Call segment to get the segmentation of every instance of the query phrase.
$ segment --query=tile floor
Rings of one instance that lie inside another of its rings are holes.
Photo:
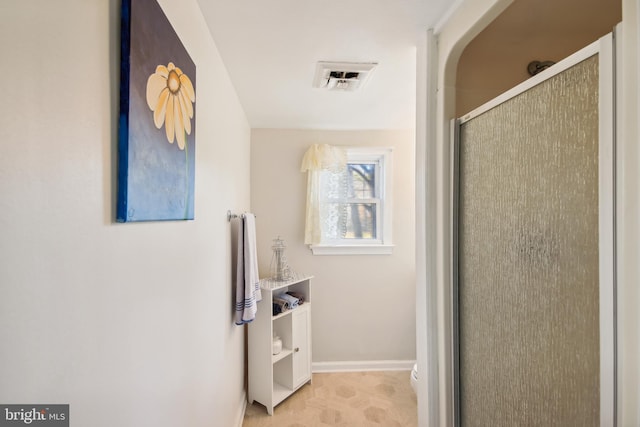
[[[376,426],[387,427],[417,427],[417,400],[410,383],[410,371],[389,371],[387,372],[324,373],[313,374],[312,384],[307,384],[275,408],[273,417],[267,414],[265,407],[256,402],[246,408],[243,427],[323,427],[327,426],[356,427]]]

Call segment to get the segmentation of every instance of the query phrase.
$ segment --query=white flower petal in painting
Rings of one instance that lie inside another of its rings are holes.
[[[147,103],[150,109],[154,111],[159,96],[162,91],[167,88],[166,77],[164,77],[159,74],[152,74],[148,79],[146,89],[146,97]]]
[[[191,125],[189,117],[189,110],[186,105],[191,106],[191,102],[185,102],[184,98],[180,92],[177,97],[180,103],[181,115],[185,130],[187,134],[190,134],[191,130]]]
[[[165,120],[166,110],[169,94],[169,90],[165,87],[160,93],[157,99],[156,107],[154,113],[154,123],[157,128],[160,129]]]
[[[191,120],[194,114],[192,103],[195,103],[195,92],[191,81],[188,76],[171,62],[166,66],[158,65],[155,72],[147,79],[146,98],[148,106],[153,113],[154,124],[159,130],[164,124],[167,140],[172,143],[176,140],[180,150],[184,150],[186,143],[186,135],[191,135]]]
[[[165,126],[166,135],[169,142],[172,143],[174,142],[175,129],[174,126],[174,116],[173,118],[174,110],[174,101],[175,97],[169,95],[166,107]]]
[[[181,150],[184,150],[185,144],[185,128],[180,104],[179,97],[174,97],[174,121],[176,133],[176,138],[178,145]]]
[[[181,88],[192,102],[195,102],[195,94],[194,89],[190,80],[185,74],[180,75],[180,80],[182,84]]]

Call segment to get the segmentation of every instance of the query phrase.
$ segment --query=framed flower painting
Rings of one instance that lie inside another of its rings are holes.
[[[118,187],[116,220],[120,222],[174,220],[194,219],[196,75],[196,67],[161,8],[156,0],[122,0],[120,105],[118,155]]]

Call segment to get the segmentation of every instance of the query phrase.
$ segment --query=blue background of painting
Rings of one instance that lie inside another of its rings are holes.
[[[156,67],[172,62],[188,76],[196,90],[196,67],[156,0],[123,0],[123,12],[122,45],[123,54],[121,82],[121,105],[119,155],[119,181],[117,221],[177,220],[194,218],[195,138],[195,103],[191,134],[187,136],[185,150],[180,150],[176,141],[171,145],[167,139],[164,126],[157,130],[153,122],[153,113],[146,103],[146,85],[148,77],[155,72]],[[125,57],[127,48],[131,50],[127,61]],[[130,16],[130,28],[124,23]]]

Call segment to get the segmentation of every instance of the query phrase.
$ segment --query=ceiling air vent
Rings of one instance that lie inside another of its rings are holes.
[[[346,91],[353,91],[363,86],[370,76],[377,63],[361,63],[327,62],[317,62],[316,71],[313,83],[313,87],[331,90]]]

